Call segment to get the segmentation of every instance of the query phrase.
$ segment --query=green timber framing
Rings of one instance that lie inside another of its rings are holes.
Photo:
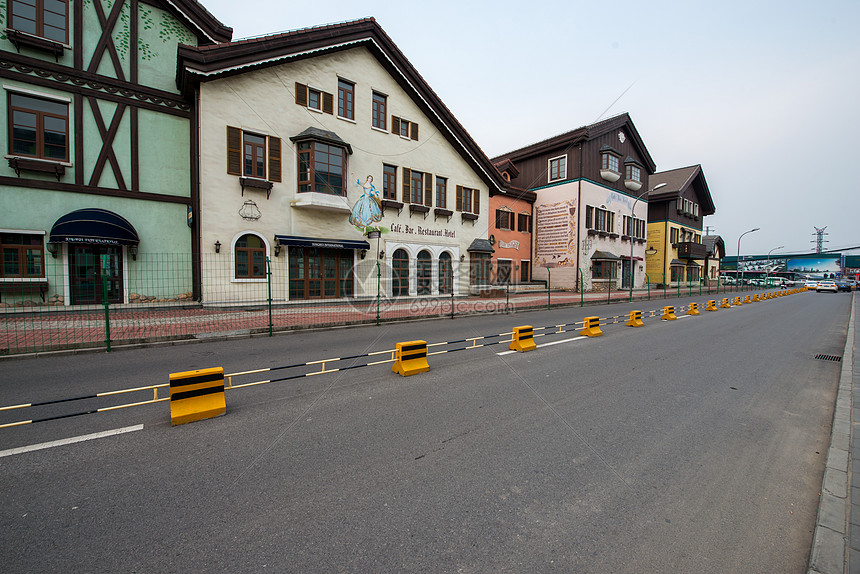
[[[136,279],[147,272],[136,259],[138,243],[94,236],[63,237],[49,245],[53,224],[76,210],[89,209],[113,213],[128,221],[138,230],[141,252],[181,254],[189,291],[199,296],[200,288],[198,184],[194,101],[180,93],[175,84],[176,56],[179,44],[202,45],[230,41],[233,32],[193,0],[60,0],[52,5],[65,9],[65,39],[30,27],[26,21],[13,14],[13,4],[47,11],[45,0],[0,0],[0,115],[7,124],[6,135],[0,141],[5,160],[0,165],[0,243],[41,239],[40,250],[31,244],[32,260],[19,264],[15,274],[14,247],[0,271],[0,300],[13,305],[16,297],[28,297],[19,287],[40,282],[43,301],[48,294],[56,304],[75,304],[73,258],[95,260],[87,272],[99,275],[99,256],[103,273],[109,260],[120,267],[122,284],[108,296],[115,302],[126,302]],[[50,155],[47,151],[48,130],[38,106],[20,113],[23,102],[65,107],[65,117],[59,116],[60,136],[59,155]],[[104,297],[98,286],[79,302],[97,302]],[[36,139],[28,148],[30,128]]]

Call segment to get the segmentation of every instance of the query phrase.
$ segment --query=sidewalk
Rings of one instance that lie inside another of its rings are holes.
[[[821,497],[809,564],[808,574],[827,574],[860,573],[860,447],[854,451],[855,441],[860,441],[860,410],[854,409],[854,398],[860,402],[860,384],[860,369],[855,360],[855,333],[860,316],[857,312],[860,300],[854,293],[846,343],[842,358],[842,367],[833,421],[831,439],[821,491]]]
[[[599,305],[630,300],[630,290],[606,292],[535,291],[507,294],[499,290],[491,297],[450,297],[446,296],[382,299],[371,298],[283,302],[274,301],[270,308],[265,299],[253,301],[229,301],[204,305],[187,301],[173,302],[113,304],[106,309],[101,306],[21,306],[0,308],[0,357],[49,351],[104,348],[110,345],[133,345],[182,340],[261,334],[277,331],[375,323],[426,318],[502,313],[580,305]],[[699,285],[665,290],[633,289],[633,299],[659,301],[665,298],[700,296]],[[701,297],[722,298],[751,292],[734,293],[703,287]]]

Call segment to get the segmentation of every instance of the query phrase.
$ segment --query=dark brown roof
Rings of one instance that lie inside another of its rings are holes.
[[[656,165],[644,144],[628,113],[623,113],[604,120],[566,132],[493,158],[493,162],[501,162],[507,159],[514,162],[532,156],[552,150],[561,146],[570,146],[594,139],[624,126],[625,132],[632,140],[640,155],[646,163],[645,167],[650,175],[656,170]]]
[[[682,196],[691,185],[699,199],[703,215],[712,215],[716,211],[701,165],[697,165],[670,170],[652,174],[649,179],[651,190],[648,194],[648,201],[669,200]],[[660,186],[659,190],[655,189]]]
[[[163,7],[174,15],[190,24],[195,31],[202,44],[209,44],[219,42],[229,42],[232,37],[233,30],[222,23],[201,4],[195,0],[173,0],[169,2],[163,2]]]
[[[363,46],[367,48],[436,126],[440,132],[481,177],[488,184],[491,194],[503,192],[504,180],[481,149],[438,96],[421,76],[373,17],[358,20],[314,27],[213,45],[196,47],[182,45],[178,49],[177,84],[182,92],[189,96],[197,83],[217,78],[239,74],[252,70],[281,64],[286,61],[312,57],[324,52],[328,53]]]

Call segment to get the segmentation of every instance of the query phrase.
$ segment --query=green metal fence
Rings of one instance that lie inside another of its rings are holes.
[[[353,324],[374,324],[421,317],[446,317],[482,313],[510,313],[527,309],[549,309],[553,306],[606,302],[608,298],[628,299],[628,292],[584,293],[549,286],[549,282],[530,285],[475,285],[467,264],[454,266],[450,279],[439,281],[440,270],[421,277],[416,266],[408,269],[408,283],[397,289],[397,274],[374,258],[341,269],[325,265],[298,273],[290,270],[288,257],[254,259],[238,264],[233,255],[209,253],[199,259],[189,254],[142,254],[124,259],[114,251],[107,255],[63,253],[36,268],[38,278],[0,277],[0,355],[95,347],[111,350],[112,346],[185,339],[267,334],[285,330]],[[195,274],[202,276],[200,292],[195,292]],[[637,290],[637,298],[647,296],[645,290]]]

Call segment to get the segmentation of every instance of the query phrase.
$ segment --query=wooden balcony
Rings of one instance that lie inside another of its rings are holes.
[[[704,244],[692,242],[681,242],[677,244],[678,248],[678,257],[681,259],[705,259],[707,254],[707,249]]]

